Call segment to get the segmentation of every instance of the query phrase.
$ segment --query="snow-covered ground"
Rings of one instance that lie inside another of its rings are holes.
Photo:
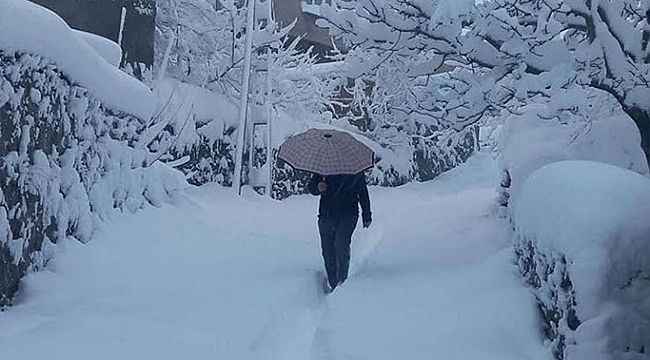
[[[352,274],[347,283],[327,297],[320,292],[319,272],[322,268],[316,224],[317,197],[297,196],[278,202],[248,194],[238,199],[230,189],[209,185],[180,192],[174,203],[108,221],[92,242],[84,245],[71,241],[59,245],[60,251],[46,271],[26,276],[14,306],[0,315],[0,359],[231,359],[236,360],[259,359],[355,359],[551,359],[539,333],[535,300],[516,270],[507,222],[493,215],[494,189],[499,177],[490,154],[477,154],[463,165],[428,183],[410,184],[396,189],[370,188],[374,219],[371,229],[357,229],[353,239]]]

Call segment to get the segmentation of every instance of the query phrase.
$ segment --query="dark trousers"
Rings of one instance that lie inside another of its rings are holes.
[[[347,279],[350,259],[350,249],[351,237],[356,227],[358,219],[358,215],[354,215],[338,219],[325,217],[320,217],[318,222],[321,241],[322,254],[329,284],[333,288],[342,283]]]

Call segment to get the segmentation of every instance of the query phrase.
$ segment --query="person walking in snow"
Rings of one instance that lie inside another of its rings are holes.
[[[347,279],[350,260],[350,250],[351,238],[357,224],[359,216],[359,203],[362,211],[362,223],[364,228],[368,228],[372,222],[369,196],[364,173],[362,172],[355,175],[335,175],[325,176],[314,174],[308,185],[308,189],[311,194],[320,197],[319,205],[318,224],[321,241],[322,253],[330,292]]]

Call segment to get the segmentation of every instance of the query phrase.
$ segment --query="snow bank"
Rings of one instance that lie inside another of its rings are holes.
[[[504,123],[498,140],[499,164],[507,174],[503,185],[507,188],[507,194],[502,195],[514,203],[523,183],[530,174],[544,165],[563,160],[590,160],[611,164],[643,174],[649,173],[648,165],[640,145],[641,139],[637,126],[620,108],[612,110],[607,99],[599,95],[595,102],[602,100],[602,106],[596,105],[589,115],[590,119],[574,119],[562,120],[554,115],[546,104],[535,104],[524,107],[519,114],[509,116]],[[507,204],[506,198],[503,205]]]
[[[105,60],[110,64],[116,67],[119,67],[122,57],[122,50],[118,44],[108,39],[98,35],[80,30],[73,29],[71,30],[87,43]]]
[[[565,352],[567,359],[600,359],[639,356],[650,349],[650,239],[650,179],[632,171],[602,163],[587,161],[562,161],[545,166],[531,174],[521,188],[515,207],[515,236],[520,268],[528,281],[533,285],[547,322],[547,337],[553,339],[556,354]]]
[[[186,185],[183,175],[159,163],[152,163],[148,149],[139,143],[145,124],[140,119],[128,114],[115,112],[104,104],[91,90],[76,85],[49,60],[34,54],[17,52],[5,53],[0,51],[0,181],[2,188],[0,195],[0,306],[10,304],[21,277],[28,271],[38,271],[51,259],[53,245],[69,237],[85,242],[90,240],[99,222],[117,212],[137,210],[150,204],[159,206],[177,189]]]
[[[235,135],[238,113],[236,104],[230,101],[227,97],[192,84],[182,83],[170,78],[157,81],[155,88],[157,103],[155,114],[151,125],[142,135],[140,142],[152,152],[152,158],[157,158],[182,171],[191,184],[201,185],[211,181],[227,186],[231,185],[234,166],[234,153]]]
[[[0,0],[0,49],[9,52],[15,51],[40,55],[52,61],[75,82],[89,89],[106,104],[116,109],[136,116],[142,119],[149,119],[152,114],[155,104],[153,93],[143,84],[122,72],[101,57],[93,47],[72,31],[60,17],[50,10],[25,0]]]

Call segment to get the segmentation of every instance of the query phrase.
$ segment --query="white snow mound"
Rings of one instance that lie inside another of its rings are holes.
[[[87,43],[103,58],[109,63],[115,67],[119,67],[122,57],[122,50],[118,44],[111,40],[95,34],[75,29],[71,30],[80,37]]]
[[[45,8],[25,0],[0,0],[0,50],[17,51],[39,55],[54,62],[73,81],[91,90],[95,95],[109,106],[144,119],[150,119],[155,105],[155,97],[146,85],[122,72],[104,59],[97,51],[77,34],[55,13]]]
[[[577,302],[577,314],[582,324],[578,331],[579,343],[598,342],[599,332],[607,335],[610,348],[619,349],[631,348],[635,351],[650,347],[650,300],[650,189],[650,179],[632,171],[602,163],[587,161],[563,161],[547,165],[531,174],[524,184],[515,207],[516,231],[518,237],[532,241],[536,247],[547,254],[563,254],[567,260],[567,271],[573,283]]]
[[[591,118],[590,122],[570,122],[564,124],[553,119],[547,120],[549,109],[545,104],[533,104],[522,108],[520,114],[510,116],[505,122],[499,136],[498,145],[500,166],[509,172],[512,182],[510,189],[510,203],[515,204],[522,185],[529,175],[543,166],[557,161],[574,160],[585,160],[602,162],[643,174],[649,174],[648,165],[641,147],[641,137],[638,129],[630,117],[621,111],[610,111]]]

